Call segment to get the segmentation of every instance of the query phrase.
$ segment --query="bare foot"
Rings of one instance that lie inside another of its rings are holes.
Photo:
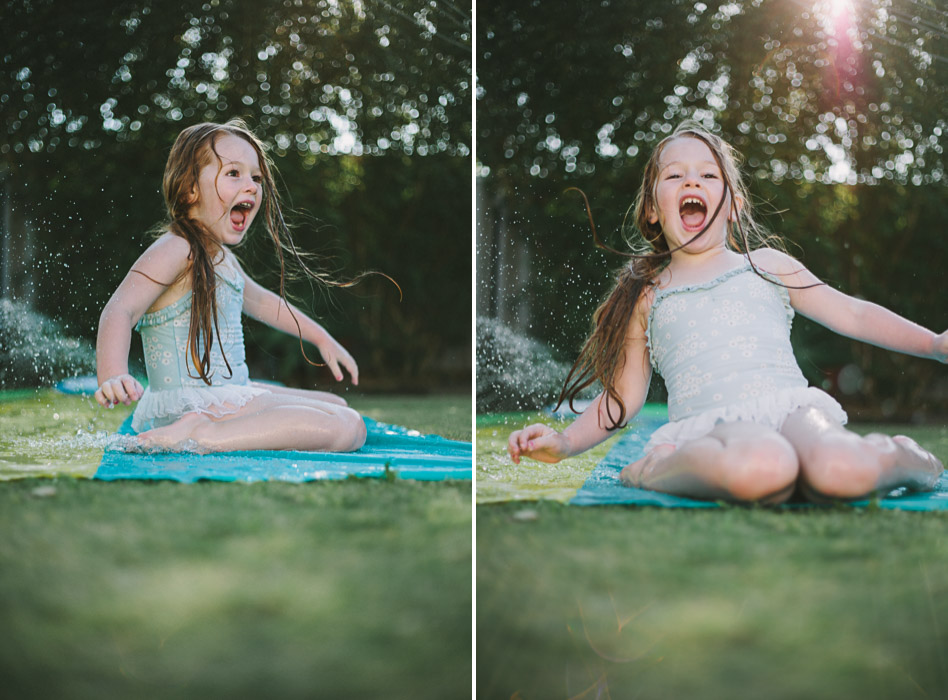
[[[655,447],[644,457],[624,467],[620,473],[620,481],[626,485],[635,488],[642,488],[641,484],[644,476],[651,472],[656,465],[675,451],[676,447],[672,444],[663,444]]]
[[[891,438],[899,447],[900,454],[896,463],[915,472],[920,472],[928,478],[922,480],[921,484],[915,488],[923,490],[932,490],[939,480],[944,470],[942,462],[932,454],[920,446],[911,437],[900,435]]]
[[[193,434],[197,428],[210,422],[210,418],[205,414],[195,412],[186,414],[172,424],[140,433],[137,437],[140,445],[144,450],[157,449],[168,451],[200,451],[200,445],[194,441]]]

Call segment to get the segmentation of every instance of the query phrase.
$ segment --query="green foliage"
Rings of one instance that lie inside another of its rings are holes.
[[[451,2],[369,4],[325,1],[244,3],[233,0],[104,3],[40,0],[5,3],[0,88],[0,177],[8,189],[5,204],[15,238],[32,231],[35,266],[37,309],[57,318],[67,317],[91,339],[102,306],[150,239],[147,232],[164,217],[159,185],[167,152],[180,129],[194,122],[243,116],[268,144],[282,174],[281,188],[302,215],[295,217],[297,246],[324,256],[323,264],[342,281],[375,269],[396,279],[405,296],[378,276],[351,290],[327,292],[300,280],[288,282],[288,292],[351,350],[362,368],[362,386],[372,389],[426,389],[470,384],[470,239],[471,17]],[[249,332],[248,361],[254,374],[294,383],[324,383],[329,374],[306,364],[294,339],[256,325]],[[240,254],[250,274],[273,289],[278,284],[273,249],[257,228]]]
[[[119,3],[8,0],[5,4],[3,69],[5,76],[0,119],[8,136],[0,154],[51,151],[67,146],[91,151],[112,141],[148,139],[156,134],[164,149],[168,147],[166,134],[192,122],[247,115],[261,136],[274,143],[278,155],[296,152],[313,162],[317,154],[394,152],[468,154],[470,125],[470,16],[449,2],[432,2],[419,9],[408,3],[297,2],[214,0],[201,6],[181,0],[160,3],[138,0]],[[349,140],[342,132],[351,130],[357,138]]]
[[[485,203],[478,240],[489,259],[500,235],[508,237],[507,246],[527,251],[529,274],[506,284],[530,310],[525,322],[534,338],[550,345],[559,359],[572,361],[588,331],[592,313],[611,285],[611,272],[625,261],[595,248],[581,198],[563,190],[574,185],[588,193],[600,236],[610,245],[622,250],[625,216],[641,180],[642,169],[653,146],[684,118],[697,119],[729,141],[742,155],[754,203],[765,224],[788,238],[791,250],[817,274],[844,292],[878,302],[921,324],[940,331],[948,327],[948,316],[937,295],[927,293],[948,261],[943,229],[945,180],[943,134],[948,127],[942,107],[948,97],[943,68],[948,56],[948,16],[926,3],[875,0],[845,4],[851,11],[832,17],[829,3],[771,2],[710,2],[642,0],[631,5],[599,0],[483,3],[478,9],[478,198]],[[826,386],[859,416],[931,418],[948,414],[948,391],[937,364],[861,346],[798,319],[794,335],[797,357],[812,382]],[[478,268],[479,300],[500,294],[496,270]],[[858,369],[863,379],[853,393],[842,393],[837,376],[846,367]]]
[[[498,175],[577,178],[594,173],[615,181],[626,168],[640,166],[652,146],[684,118],[694,118],[720,130],[747,158],[748,167],[759,177],[832,181],[825,171],[832,159],[825,145],[835,144],[852,153],[857,176],[869,180],[921,178],[917,181],[940,181],[944,174],[943,149],[939,142],[945,123],[941,108],[948,90],[935,68],[948,54],[948,20],[942,11],[908,0],[848,3],[851,9],[834,19],[828,3],[804,9],[799,2],[640,0],[633,7],[608,0],[533,0],[529,2],[495,2],[479,6],[478,160]]]

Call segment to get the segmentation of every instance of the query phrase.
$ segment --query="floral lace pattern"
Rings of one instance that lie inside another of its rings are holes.
[[[663,377],[669,392],[668,407],[671,426],[687,430],[660,430],[656,433],[675,434],[668,442],[677,442],[706,433],[720,420],[762,420],[776,429],[789,412],[802,406],[818,404],[841,422],[846,422],[845,413],[831,397],[816,389],[809,388],[794,358],[789,338],[793,314],[787,289],[756,274],[746,259],[743,265],[705,283],[657,290],[650,309],[647,328],[647,342],[652,365]]]
[[[218,308],[219,343],[216,337],[210,352],[209,386],[199,377],[190,356],[188,344],[192,296],[190,292],[166,307],[144,315],[136,326],[142,337],[149,386],[136,408],[132,426],[137,432],[171,423],[185,413],[196,411],[218,416],[233,413],[255,396],[267,392],[251,385],[245,359],[244,339],[241,321],[244,281],[238,271],[225,262],[217,266],[216,300]],[[198,345],[198,357],[203,353],[203,344]]]

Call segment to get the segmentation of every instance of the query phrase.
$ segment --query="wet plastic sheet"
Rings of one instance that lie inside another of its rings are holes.
[[[702,501],[624,486],[619,480],[619,473],[624,466],[644,456],[643,448],[656,426],[652,420],[631,426],[606,455],[569,503],[573,505],[632,505],[686,508],[709,508],[720,507],[717,503]],[[873,500],[873,504],[881,508],[920,511],[948,510],[948,472],[945,472],[933,492],[908,492],[904,488],[891,493],[884,498]],[[849,503],[855,507],[865,507],[871,505],[869,500]],[[814,507],[810,504],[792,503],[780,507]]]
[[[192,453],[161,453],[149,454],[129,453],[113,449],[106,449],[94,478],[102,480],[132,479],[147,480],[171,480],[186,483],[204,480],[251,482],[264,481],[283,481],[296,482],[353,477],[384,477],[391,474],[403,479],[438,481],[447,479],[472,480],[472,443],[445,439],[436,435],[422,435],[415,431],[365,418],[368,439],[362,449],[352,453],[330,453],[291,451],[245,451],[200,455]],[[119,434],[131,435],[131,415],[120,428]]]

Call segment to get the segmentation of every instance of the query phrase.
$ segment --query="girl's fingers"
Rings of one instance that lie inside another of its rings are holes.
[[[530,444],[531,450],[541,450],[553,447],[555,447],[557,435],[551,433],[546,435],[540,436],[532,440]]]
[[[508,437],[508,453],[514,463],[519,464],[521,456],[528,456],[555,444],[555,431],[543,424],[533,424],[521,430],[515,431]]]
[[[121,381],[116,381],[111,384],[111,388],[114,396],[113,403],[123,403],[127,405],[131,402]]]
[[[140,384],[133,377],[126,375],[121,378],[120,382],[126,395],[129,400],[127,403],[138,400],[141,396],[140,389]]]
[[[327,359],[327,365],[332,373],[336,381],[342,381],[343,375],[339,367],[339,364],[335,357]]]
[[[358,385],[359,372],[357,364],[351,356],[347,355],[343,357],[343,363],[351,376],[353,385]]]
[[[108,382],[106,382],[98,389],[97,396],[101,397],[100,403],[103,407],[110,408],[117,403],[114,391]]]
[[[519,463],[519,457],[520,451],[519,438],[522,431],[515,431],[508,437],[508,453],[509,455],[515,463]]]
[[[549,429],[548,427],[542,424],[534,424],[521,431],[520,441],[521,451],[526,451],[530,449],[533,449],[530,443],[540,437],[548,433]]]
[[[94,394],[95,399],[101,406],[106,407],[109,405],[109,401],[106,398],[103,392],[101,386]]]
[[[119,403],[130,405],[132,401],[138,401],[144,393],[144,389],[139,381],[130,375],[126,374],[109,378],[100,386],[94,394],[96,401],[104,407],[109,408]]]

